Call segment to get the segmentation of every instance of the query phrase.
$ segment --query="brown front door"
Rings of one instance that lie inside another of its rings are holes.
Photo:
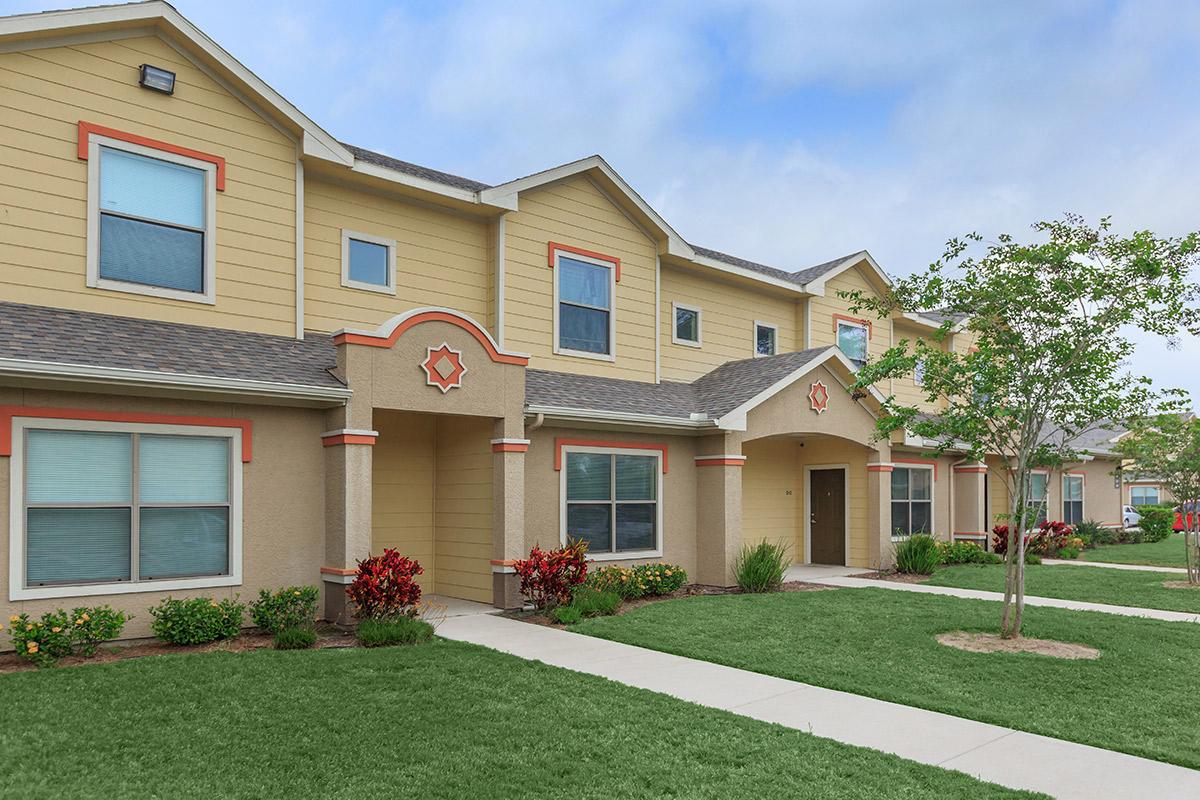
[[[811,562],[816,564],[845,565],[845,472],[840,469],[818,469],[809,471],[810,489],[810,540]]]

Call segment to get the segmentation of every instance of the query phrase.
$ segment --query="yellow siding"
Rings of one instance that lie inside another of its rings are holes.
[[[988,493],[989,511],[991,518],[988,522],[993,526],[1008,523],[1010,496],[1008,489],[1004,463],[1001,459],[989,457],[985,460],[988,467]]]
[[[398,313],[421,306],[444,306],[466,313],[482,325],[487,325],[490,265],[489,230],[487,222],[308,177],[305,182],[305,323],[307,329],[329,331],[349,326],[372,328]],[[396,240],[396,296],[342,286],[341,242],[343,229]]]
[[[4,234],[0,241],[0,293],[10,301],[285,335],[294,333],[295,144],[156,36],[0,54],[0,216]],[[87,162],[76,157],[77,123],[82,120],[222,156],[227,160],[226,191],[217,193],[216,304],[208,305],[86,287],[86,228]],[[137,86],[138,66],[146,61],[177,72],[176,94],[167,97]]]
[[[777,352],[789,352],[803,348],[802,333],[797,330],[797,302],[726,283],[693,273],[664,267],[661,276],[661,367],[663,380],[691,381],[728,361],[754,357],[754,322],[758,321],[777,326]],[[701,308],[701,348],[672,343],[674,325],[672,302]]]
[[[850,301],[839,296],[838,291],[862,290],[868,292],[876,292],[872,285],[858,267],[853,267],[826,282],[824,296],[810,298],[811,326],[811,347],[822,347],[837,344],[835,314],[871,320],[872,327],[868,347],[869,357],[874,358],[881,356],[892,344],[891,321],[877,319],[867,312],[854,313],[850,311]]]
[[[493,422],[488,419],[457,417],[438,417],[436,454],[435,555],[437,570],[435,589],[438,594],[490,603],[492,599],[491,553],[492,533],[492,456],[490,442]]]
[[[743,542],[752,546],[764,541],[787,545],[793,561],[803,561],[803,528],[799,514],[803,495],[798,459],[799,447],[794,439],[777,438],[748,442],[743,447],[743,455],[748,457],[742,471],[742,526]]]
[[[404,555],[418,560],[426,571],[418,580],[424,590],[432,591],[435,584],[434,511],[435,439],[434,418],[428,415],[388,411],[376,411],[373,423],[380,435],[372,453],[372,553],[378,554],[385,548],[394,548]]]
[[[521,194],[519,211],[510,213],[506,219],[505,343],[509,349],[531,354],[531,368],[650,381],[655,379],[655,345],[654,332],[656,248],[649,238],[611,203],[586,177],[578,177]],[[547,263],[547,246],[552,241],[602,253],[621,259],[621,281],[617,284],[615,302],[616,324],[616,362],[553,354],[553,275]]]
[[[914,405],[924,410],[934,410],[943,406],[942,402],[929,403],[924,392],[917,384],[913,374],[891,381],[891,391],[901,403]],[[897,345],[902,338],[912,342],[918,339],[927,338],[923,329],[914,326],[896,322],[894,329],[894,335]],[[912,348],[910,344],[910,353]]]

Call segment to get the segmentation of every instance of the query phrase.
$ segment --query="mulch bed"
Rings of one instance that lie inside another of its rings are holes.
[[[942,645],[973,653],[1025,653],[1072,660],[1084,659],[1091,660],[1099,658],[1101,654],[1098,649],[1080,644],[1043,639],[1020,637],[1012,639],[1005,639],[996,634],[958,631],[939,634],[936,639]]]
[[[232,639],[217,641],[200,645],[174,645],[156,640],[134,640],[127,644],[111,644],[103,647],[91,658],[72,656],[57,661],[57,667],[72,667],[153,656],[190,653],[226,652],[241,653],[273,647],[273,636],[258,631],[243,633]],[[328,623],[317,623],[318,638],[314,648],[335,648],[356,647],[357,643],[353,632]],[[36,670],[36,666],[12,652],[0,653],[0,674]]]
[[[655,602],[700,596],[744,594],[739,587],[721,587],[692,584],[683,587],[671,594],[660,596],[647,596],[622,602],[614,615],[621,615]],[[504,612],[501,616],[519,621],[550,627],[565,628],[546,614],[531,610],[515,610]],[[782,583],[778,591],[783,592],[799,592],[837,590],[836,587],[798,581],[791,581]]]
[[[886,581],[909,584],[921,584],[927,582],[933,576],[904,573],[899,573],[891,571],[873,571],[852,575],[848,577],[867,579]]]

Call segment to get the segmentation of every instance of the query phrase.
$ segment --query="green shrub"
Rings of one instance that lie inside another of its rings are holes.
[[[1067,546],[1068,547],[1061,547],[1056,555],[1057,558],[1064,559],[1077,559],[1081,552],[1079,548]]]
[[[1025,563],[1028,565],[1038,565],[1042,564],[1042,560],[1040,556],[1034,553],[1027,551],[1025,555]]]
[[[1170,505],[1145,505],[1136,507],[1141,516],[1139,527],[1142,533],[1142,540],[1148,542],[1160,542],[1172,534],[1176,516],[1175,508]]]
[[[578,609],[583,617],[613,615],[620,606],[622,600],[619,594],[613,591],[602,591],[584,586],[576,588],[569,606]]]
[[[318,589],[314,586],[291,586],[272,592],[266,589],[260,590],[259,599],[250,607],[251,618],[255,625],[267,633],[276,634],[286,628],[311,627],[315,621],[318,597]]]
[[[40,667],[52,666],[60,659],[69,655],[78,655],[90,658],[95,654],[100,643],[118,638],[129,616],[106,605],[95,607],[77,607],[70,612],[60,609],[43,614],[40,620],[32,620],[27,613],[10,616],[10,637],[16,654]]]
[[[362,647],[379,647],[423,643],[432,639],[434,632],[433,626],[423,620],[414,617],[400,616],[391,618],[375,619],[365,619],[360,622],[356,630],[356,638]]]
[[[208,597],[199,597],[180,601],[169,597],[149,610],[153,617],[152,630],[156,637],[170,644],[183,645],[200,644],[236,636],[240,631],[246,606],[232,599],[218,601]]]
[[[755,546],[744,545],[735,562],[734,569],[737,585],[745,592],[759,593],[777,590],[782,583],[785,574],[790,565],[790,559],[787,545],[764,541]]]
[[[317,640],[317,635],[313,626],[301,625],[302,626],[284,627],[275,632],[274,639],[274,647],[279,650],[304,649],[313,647]]]
[[[687,581],[687,572],[677,565],[657,563],[634,566],[633,571],[644,588],[645,593],[656,596],[660,596],[670,594],[682,587]]]
[[[1090,548],[1099,543],[1097,540],[1103,536],[1102,529],[1099,523],[1094,520],[1086,520],[1073,526],[1073,536],[1082,540],[1085,548]]]
[[[937,542],[933,537],[921,534],[911,536],[895,545],[895,567],[897,572],[908,574],[931,575],[940,562],[940,554]]]
[[[1114,528],[1101,526],[1097,526],[1097,529],[1093,532],[1092,539],[1093,546],[1116,544],[1119,540],[1120,528]]]
[[[997,554],[988,552],[973,542],[964,541],[950,542],[938,541],[937,545],[940,564],[945,565],[976,564],[989,564],[998,563],[1002,560]]]
[[[1117,543],[1140,543],[1144,541],[1144,533],[1141,527],[1133,528],[1126,528],[1122,527],[1116,531]]]
[[[580,608],[574,605],[560,605],[553,608],[551,612],[552,619],[558,623],[564,625],[570,625],[580,622],[584,616]]]
[[[631,568],[612,565],[602,567],[588,574],[584,585],[599,591],[615,591],[625,600],[640,598],[646,593],[646,587],[643,582],[642,574]]]

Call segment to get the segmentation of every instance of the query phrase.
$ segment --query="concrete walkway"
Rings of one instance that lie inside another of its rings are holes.
[[[1045,558],[1042,563],[1048,565],[1068,565],[1094,567],[1123,570],[1154,572],[1176,574],[1187,574],[1186,568],[1155,566],[1101,562],[1095,562],[1079,560],[1051,559]]]
[[[963,772],[1004,786],[1043,792],[1059,798],[1086,800],[1151,797],[1166,800],[1200,797],[1200,772],[1141,758],[751,672],[490,615],[472,615],[447,619],[438,627],[438,635],[668,695],[694,703],[785,726],[850,744],[888,752],[919,762]]]
[[[849,574],[861,574],[864,570],[856,568],[793,565],[786,575],[786,580],[807,582],[846,588],[876,588],[993,601],[1003,601],[1003,593],[979,590],[905,583],[893,581],[848,577]],[[1154,619],[1176,622],[1200,622],[1200,614],[1104,604],[1027,595],[1024,602],[1028,606],[1040,606],[1107,613],[1116,615]]]

